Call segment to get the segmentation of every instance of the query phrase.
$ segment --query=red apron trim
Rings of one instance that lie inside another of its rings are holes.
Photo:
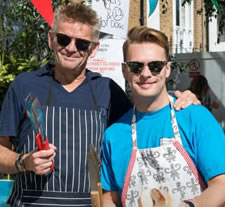
[[[206,186],[198,172],[196,167],[188,153],[186,151],[181,144],[177,141],[176,141],[174,142],[173,143],[173,144],[181,154],[184,158],[191,170],[192,170],[193,174],[201,187],[202,191],[207,188],[206,187]]]
[[[131,156],[128,167],[127,173],[125,177],[123,188],[122,193],[122,203],[124,207],[125,205],[126,197],[128,189],[128,186],[130,181],[131,175],[133,168],[136,158],[137,147],[136,149],[135,147],[132,151]]]

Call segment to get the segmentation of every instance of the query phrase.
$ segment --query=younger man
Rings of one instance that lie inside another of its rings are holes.
[[[128,38],[125,42],[123,48],[124,57],[123,70],[124,77],[128,82],[133,96],[134,104],[134,108],[130,110],[114,124],[106,130],[103,145],[102,156],[101,180],[103,189],[106,191],[103,196],[104,207],[121,205],[121,199],[123,206],[130,206],[134,207],[139,205],[141,193],[147,188],[155,188],[168,191],[171,196],[176,200],[177,206],[216,207],[223,206],[225,202],[225,137],[220,126],[208,110],[204,107],[200,105],[192,105],[182,110],[176,112],[173,108],[174,99],[168,95],[166,87],[166,79],[170,76],[169,49],[168,39],[165,34],[159,31],[142,26],[132,28],[128,34]]]

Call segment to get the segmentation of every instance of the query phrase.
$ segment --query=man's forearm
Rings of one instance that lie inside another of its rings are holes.
[[[4,146],[0,145],[0,172],[6,174],[14,174],[18,172],[17,168],[15,166],[15,162],[18,155],[18,154],[9,149]]]
[[[116,207],[116,205],[111,201],[103,199],[103,207]]]
[[[7,136],[1,136],[0,139],[0,172],[6,174],[13,174],[18,172],[17,168],[15,166],[15,162],[18,155],[17,153],[12,150],[12,143],[10,142],[10,138]]]
[[[220,175],[214,178],[212,178],[212,180],[208,182],[208,188],[204,191],[203,191],[201,195],[196,197],[193,200],[194,205],[195,203],[195,207],[223,207],[225,204],[225,174],[221,175]]]
[[[103,194],[103,206],[106,207],[118,207],[122,206],[120,198],[119,193],[115,192],[109,192],[105,191]]]

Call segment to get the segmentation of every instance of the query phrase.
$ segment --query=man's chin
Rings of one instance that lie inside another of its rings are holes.
[[[160,94],[159,93],[159,92],[149,89],[149,90],[146,89],[142,90],[144,89],[140,89],[135,92],[138,96],[140,96],[144,98],[149,98],[154,97]]]
[[[70,70],[72,70],[78,67],[79,67],[78,63],[77,63],[73,61],[64,61],[62,62],[61,62],[60,66],[63,68]]]
[[[72,57],[65,57],[63,58],[65,62],[73,62],[77,61],[78,58]]]

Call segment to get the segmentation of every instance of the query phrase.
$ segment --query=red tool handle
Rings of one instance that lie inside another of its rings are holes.
[[[39,132],[36,136],[36,141],[37,147],[39,151],[43,149],[42,146],[42,140],[41,135]]]
[[[42,141],[41,135],[39,132],[36,136],[36,143],[39,151],[42,150],[46,150],[50,149],[49,146],[48,138],[46,138],[46,141]],[[54,167],[54,162],[52,162],[52,164],[50,168],[52,171]]]

